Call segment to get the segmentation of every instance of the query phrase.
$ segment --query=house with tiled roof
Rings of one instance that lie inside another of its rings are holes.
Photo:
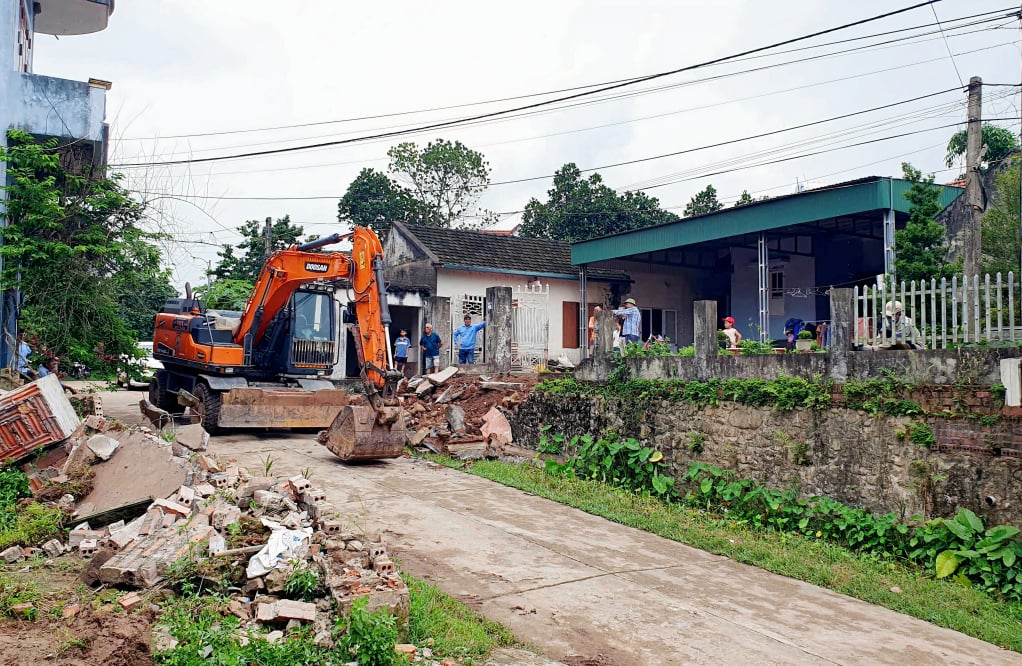
[[[488,287],[503,286],[512,288],[515,313],[512,347],[513,365],[527,367],[564,355],[574,362],[580,361],[589,311],[596,305],[614,302],[629,289],[630,278],[626,272],[616,269],[590,269],[581,281],[579,268],[571,263],[571,244],[558,241],[524,238],[478,231],[407,225],[395,222],[384,244],[388,291],[394,329],[407,328],[413,340],[417,340],[427,320],[445,340],[445,363],[450,363],[451,334],[466,313],[478,321],[486,315],[485,291]]]

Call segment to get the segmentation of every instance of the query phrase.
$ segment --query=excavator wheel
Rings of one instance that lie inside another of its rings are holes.
[[[191,408],[194,414],[198,416],[203,427],[209,434],[220,434],[224,430],[218,425],[221,402],[221,394],[211,389],[208,384],[200,381],[195,384],[193,393],[198,401],[197,405]]]
[[[401,456],[408,438],[403,410],[392,423],[384,424],[378,423],[376,413],[371,407],[362,405],[349,405],[343,407],[329,429],[320,433],[318,440],[332,452],[344,461],[359,461],[392,458]]]
[[[169,413],[180,413],[182,410],[176,400],[174,395],[167,391],[166,384],[166,374],[162,371],[157,371],[150,383],[148,391],[149,393],[148,399],[151,404]]]

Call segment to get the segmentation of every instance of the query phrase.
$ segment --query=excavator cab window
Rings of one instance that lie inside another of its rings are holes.
[[[328,341],[332,339],[332,319],[333,299],[327,293],[313,293],[300,291],[295,294],[294,301],[294,338],[299,340]]]

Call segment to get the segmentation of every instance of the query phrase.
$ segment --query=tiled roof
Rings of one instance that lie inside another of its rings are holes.
[[[402,225],[423,247],[435,255],[442,265],[467,269],[501,270],[510,272],[555,275],[577,276],[580,268],[571,264],[571,245],[566,242],[498,235],[476,231],[419,226]],[[630,280],[623,271],[589,268],[588,279],[605,280]]]

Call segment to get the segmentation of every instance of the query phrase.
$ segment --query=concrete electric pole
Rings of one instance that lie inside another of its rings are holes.
[[[982,78],[972,76],[968,88],[968,116],[966,158],[966,198],[969,214],[963,229],[963,271],[966,279],[979,274],[981,258],[981,222],[984,209],[983,195],[980,180],[980,165],[982,158]]]
[[[264,261],[270,257],[273,248],[272,235],[272,218],[268,216],[265,220],[264,239]]]

